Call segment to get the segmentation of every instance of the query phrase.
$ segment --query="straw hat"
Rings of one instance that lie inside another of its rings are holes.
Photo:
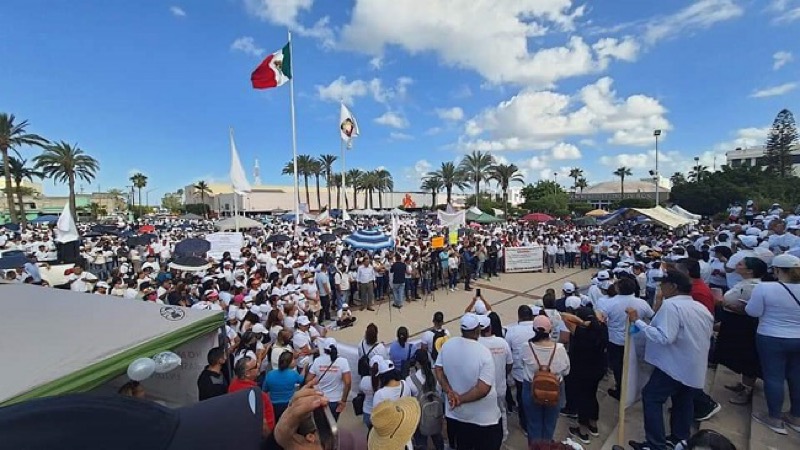
[[[402,450],[412,438],[420,419],[421,411],[418,401],[413,397],[404,397],[398,400],[382,402],[373,408],[371,418],[373,427],[369,434],[368,445],[369,450]]]

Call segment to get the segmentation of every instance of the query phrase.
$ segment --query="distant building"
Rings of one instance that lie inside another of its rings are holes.
[[[624,198],[621,191],[621,185],[619,180],[598,183],[575,193],[575,200],[589,202],[594,208],[609,209],[612,203],[618,202],[623,199],[637,198],[655,200],[656,185],[654,181],[650,179],[638,180],[632,180],[626,179],[624,182]],[[670,188],[662,182],[659,187],[659,201],[665,201],[669,196]]]
[[[766,146],[755,146],[746,148],[737,148],[734,150],[726,152],[726,157],[727,165],[733,168],[764,165],[764,159],[766,155]],[[792,150],[791,154],[792,158],[791,161],[795,175],[800,175],[800,145],[795,145]]]
[[[42,195],[40,191],[34,190],[33,195],[23,195],[23,202],[25,207],[26,217],[30,220],[42,215],[57,215],[61,213],[69,200],[69,196],[52,196]],[[126,209],[124,201],[109,194],[105,193],[91,193],[89,194],[76,194],[76,206],[79,218],[88,219],[89,215],[88,209],[90,204],[95,203],[105,210],[107,215],[113,215],[122,213]],[[9,217],[9,211],[5,194],[0,197],[0,223],[4,223],[8,221]],[[18,210],[18,203],[15,195],[15,205]]]
[[[525,202],[525,198],[522,194],[523,186],[512,186],[508,188],[508,202],[513,206],[517,207]]]

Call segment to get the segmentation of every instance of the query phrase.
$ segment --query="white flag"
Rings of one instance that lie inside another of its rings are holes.
[[[231,160],[230,177],[233,189],[238,194],[243,194],[251,192],[251,186],[247,180],[245,172],[240,161],[234,140],[233,130],[231,127],[230,132]]]
[[[75,241],[79,239],[78,231],[71,213],[69,202],[67,202],[64,207],[57,222],[56,231],[55,229],[56,236],[55,241],[62,243],[66,243]]]
[[[346,143],[348,148],[351,148],[353,138],[359,136],[359,130],[357,122],[350,110],[342,103],[340,113],[340,129],[341,139]]]
[[[392,214],[391,219],[392,233],[391,235],[395,242],[397,242],[399,223],[399,221],[397,215]]]

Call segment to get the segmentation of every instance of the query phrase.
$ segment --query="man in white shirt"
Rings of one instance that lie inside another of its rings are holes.
[[[493,334],[489,317],[485,315],[480,315],[479,319],[482,330],[481,335],[478,341],[490,350],[494,362],[495,372],[495,385],[497,392],[498,406],[501,410],[501,414],[503,427],[503,442],[506,441],[508,434],[507,415],[506,398],[507,384],[506,380],[511,371],[513,361],[511,351],[509,345],[504,339]]]
[[[70,286],[70,290],[77,292],[89,292],[89,284],[97,281],[97,277],[89,272],[84,271],[81,266],[76,265],[73,269],[73,273],[66,278]]]
[[[500,408],[498,407],[494,364],[490,350],[477,341],[481,330],[479,317],[474,314],[465,314],[461,319],[461,328],[462,336],[449,339],[441,348],[435,366],[435,375],[448,400],[445,408],[448,430],[452,430],[451,436],[456,436],[458,443],[454,446],[460,450],[499,450],[502,444],[503,432],[500,422],[501,418]]]
[[[531,308],[525,304],[518,307],[518,323],[508,328],[505,339],[509,345],[512,355],[512,366],[511,375],[515,383],[516,391],[516,399],[520,424],[526,424],[526,414],[523,407],[522,396],[522,387],[524,379],[524,374],[522,358],[523,349],[527,348],[528,342],[535,334],[533,327],[533,313]]]
[[[374,300],[374,293],[376,278],[376,274],[374,269],[372,266],[368,257],[364,257],[362,264],[358,267],[357,274],[357,279],[360,305],[362,310],[365,308],[370,311],[375,311],[371,304]]]

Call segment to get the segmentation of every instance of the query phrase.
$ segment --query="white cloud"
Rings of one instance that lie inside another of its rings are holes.
[[[371,58],[369,62],[370,66],[373,70],[378,70],[382,68],[383,64],[383,58],[379,56],[374,56],[376,57]]]
[[[264,49],[257,46],[253,37],[246,36],[244,37],[239,37],[231,44],[230,49],[233,51],[240,51],[246,54],[254,56],[259,57],[263,55],[265,51]]]
[[[779,85],[754,91],[749,97],[756,98],[761,98],[779,96],[783,95],[792,91],[797,87],[797,83],[793,82],[790,82]]]
[[[774,17],[772,21],[775,24],[785,24],[800,20],[800,1],[796,0],[772,0],[767,8],[768,11],[774,13]]]
[[[607,142],[618,145],[645,146],[653,144],[653,129],[670,130],[671,125],[665,116],[667,111],[656,99],[639,94],[620,99],[612,88],[613,80],[605,77],[585,87],[572,96],[552,91],[540,91],[532,89],[523,89],[520,93],[496,106],[485,110],[465,123],[464,134],[460,140],[461,147],[466,150],[478,149],[486,151],[523,150],[548,150],[571,137],[590,137],[600,134],[608,134]]]
[[[733,0],[699,0],[673,14],[653,19],[646,26],[644,38],[648,44],[653,44],[658,41],[686,34],[699,29],[706,29],[717,23],[740,17],[744,12],[743,8]]]
[[[429,172],[433,170],[431,163],[424,159],[416,161],[413,167],[404,167],[403,172],[406,179],[409,183],[411,189],[419,189],[422,179],[426,177]]]
[[[172,14],[177,17],[184,17],[187,15],[184,9],[178,6],[171,6],[169,9]]]
[[[554,160],[565,160],[580,159],[582,155],[578,147],[572,144],[562,142],[554,146],[551,150],[551,155]]]
[[[734,150],[737,148],[746,148],[764,144],[771,129],[770,125],[762,127],[751,127],[739,129],[735,132],[735,137],[733,140],[719,143],[714,147],[716,151],[721,152]]]
[[[393,131],[388,134],[390,135],[389,136],[390,140],[397,141],[404,141],[413,140],[414,138],[412,135],[405,133]]]
[[[445,65],[476,71],[492,84],[510,83],[540,86],[550,86],[560,79],[600,72],[613,60],[618,59],[629,61],[634,59],[639,48],[632,38],[619,39],[607,38],[592,44],[575,35],[571,36],[560,46],[530,49],[530,39],[556,32],[573,32],[575,23],[585,12],[585,6],[574,6],[572,0],[520,0],[499,2],[495,0],[473,0],[466,9],[462,1],[446,0],[434,2],[399,2],[392,0],[357,0],[349,22],[342,29],[340,47],[381,57],[386,47],[398,46],[412,54],[434,52]]]
[[[425,131],[425,135],[430,136],[436,135],[442,132],[444,130],[440,127],[431,127]]]
[[[244,0],[245,7],[248,13],[264,21],[278,26],[285,27],[303,36],[315,38],[321,40],[325,46],[333,45],[333,32],[329,25],[329,17],[325,16],[321,18],[310,27],[302,25],[299,21],[300,13],[309,12],[312,8],[314,0]]]
[[[793,53],[786,51],[779,51],[773,54],[774,63],[773,64],[773,70],[778,70],[785,65],[793,61]]]
[[[462,108],[458,107],[453,107],[451,108],[439,108],[435,110],[439,118],[443,120],[450,121],[461,121],[464,117],[464,112]]]
[[[407,94],[408,88],[414,81],[408,77],[402,77],[398,78],[394,87],[385,87],[381,79],[375,78],[368,80],[361,80],[359,79],[348,82],[344,76],[341,76],[326,86],[319,85],[315,86],[320,100],[335,102],[343,101],[347,104],[353,104],[356,98],[370,95],[376,102],[384,104],[393,100],[403,100]]]
[[[392,111],[388,111],[374,120],[376,123],[394,128],[401,129],[408,127],[408,122],[406,118],[400,114]]]
[[[463,99],[471,97],[473,95],[471,89],[468,85],[464,84],[452,92],[451,95],[454,99]]]

